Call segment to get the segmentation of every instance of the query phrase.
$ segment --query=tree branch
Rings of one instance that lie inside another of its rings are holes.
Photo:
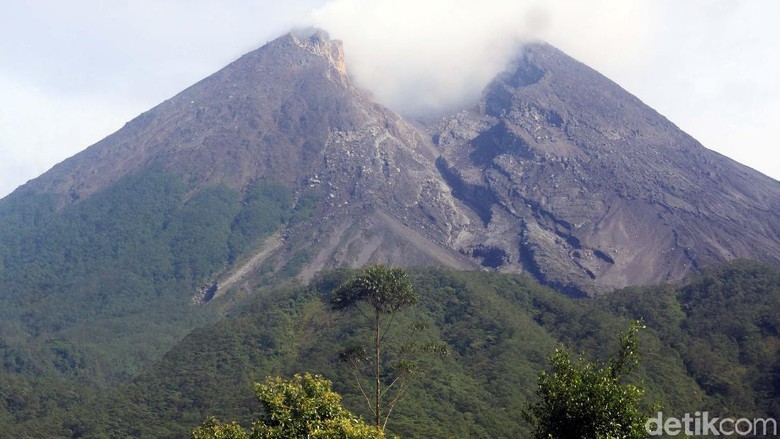
[[[354,303],[353,304],[354,308],[356,308],[364,317],[369,318],[370,318],[357,304],[357,302],[356,302]]]
[[[387,413],[383,422],[382,429],[383,431],[386,425],[393,410],[397,402],[402,395],[408,387],[408,382],[402,382],[401,386],[398,391],[395,397],[387,406]]]
[[[364,397],[367,403],[370,410],[373,410],[372,404],[370,399],[364,390],[359,378],[358,373],[358,367],[355,361],[353,359],[352,362],[353,369],[352,371],[357,385],[361,393]]]
[[[400,378],[401,380],[401,376],[399,375],[381,392],[380,398],[384,396],[394,385]]]

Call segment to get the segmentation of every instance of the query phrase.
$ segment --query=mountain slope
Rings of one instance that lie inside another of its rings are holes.
[[[643,381],[648,389],[648,402],[660,402],[667,416],[705,409],[712,413],[756,417],[777,417],[780,368],[779,321],[775,310],[780,304],[780,271],[765,265],[738,261],[707,272],[685,286],[663,285],[619,291],[595,300],[575,300],[540,286],[525,276],[427,269],[411,272],[422,302],[416,311],[398,317],[401,338],[409,321],[427,322],[436,341],[447,345],[451,355],[431,361],[396,411],[388,428],[404,437],[528,437],[528,428],[520,413],[533,396],[538,372],[549,367],[546,359],[561,343],[603,360],[616,353],[618,332],[627,328],[629,319],[643,318],[648,328],[640,333],[641,367],[631,380]],[[116,414],[109,423],[95,423],[94,411],[80,420],[88,431],[108,436],[183,437],[209,415],[249,422],[260,408],[253,398],[251,383],[269,375],[291,375],[305,370],[320,373],[333,380],[351,410],[368,415],[347,367],[335,361],[341,349],[361,336],[362,316],[328,311],[327,298],[346,273],[337,272],[318,277],[309,287],[287,288],[259,299],[244,312],[191,334],[154,367],[102,404]]]
[[[198,188],[219,183],[240,191],[253,181],[268,181],[291,188],[296,198],[303,193],[312,193],[325,199],[316,225],[333,244],[324,243],[307,251],[313,259],[309,275],[323,267],[342,264],[359,265],[370,259],[396,262],[405,257],[408,263],[434,262],[466,269],[474,264],[451,249],[448,223],[469,221],[433,166],[437,153],[425,135],[388,110],[372,102],[365,93],[352,85],[346,73],[341,44],[328,38],[323,31],[307,35],[288,34],[251,53],[130,122],[124,128],[24,186],[22,192],[56,193],[65,204],[96,193],[113,181],[153,165],[184,178]],[[360,248],[346,256],[335,250],[334,245]],[[340,236],[348,229],[350,237]]]
[[[379,262],[406,266],[431,264],[462,269],[482,267],[508,272],[528,272],[565,292],[594,294],[618,287],[679,279],[707,265],[744,256],[780,265],[780,183],[707,150],[615,84],[546,44],[529,44],[513,67],[489,84],[478,107],[449,116],[423,131],[376,103],[351,83],[345,68],[341,44],[320,31],[282,36],[142,115],[102,141],[57,166],[0,201],[0,301],[5,331],[21,338],[96,337],[92,323],[121,321],[116,331],[142,326],[150,302],[171,303],[155,309],[157,322],[168,324],[174,314],[187,321],[213,317],[257,288],[296,276],[308,280],[324,268]],[[221,299],[221,303],[201,310],[188,304]]]
[[[443,218],[456,212],[455,201],[436,173],[430,141],[392,112],[377,105],[349,82],[344,70],[341,45],[320,32],[307,35],[285,35],[241,59],[128,123],[125,127],[0,200],[0,356],[16,390],[9,395],[26,395],[18,389],[35,388],[30,397],[70,404],[77,396],[52,395],[45,389],[105,387],[125,381],[159,359],[176,341],[198,326],[215,320],[260,288],[300,274],[308,278],[325,266],[364,264],[368,260],[472,267],[472,263],[453,249],[429,240],[440,232],[425,232],[431,216]],[[19,401],[10,396],[11,407]]]
[[[76,199],[90,195],[122,176],[134,173],[154,163],[167,171],[179,173],[200,185],[220,183],[239,190],[250,181],[262,178],[292,185],[313,169],[325,140],[333,128],[348,129],[364,121],[363,107],[348,94],[340,44],[324,42],[318,34],[309,39],[299,39],[292,35],[287,35],[245,55],[230,65],[138,117],[107,138],[54,168],[26,186],[37,192],[53,192]]]
[[[438,163],[456,194],[482,215],[486,230],[478,232],[469,247],[474,254],[489,246],[500,269],[522,266],[546,282],[571,291],[598,292],[621,286],[676,280],[701,267],[736,258],[754,258],[780,265],[780,183],[707,149],[650,108],[606,78],[547,44],[528,44],[512,68],[492,80],[477,107],[445,118],[430,129],[443,154]]]
[[[286,228],[280,243],[268,243],[253,265],[237,265],[213,276],[217,289],[221,281],[248,286],[263,282],[261,272],[296,274],[307,280],[324,267],[360,266],[370,261],[404,265],[434,264],[463,269],[482,267],[508,272],[528,271],[544,282],[574,294],[592,294],[630,285],[677,280],[708,265],[736,258],[753,258],[780,265],[780,183],[708,150],[611,81],[546,44],[528,44],[512,67],[488,85],[478,106],[446,117],[423,131],[377,104],[351,83],[345,67],[342,46],[320,30],[304,34],[289,34],[269,43],[144,114],[104,140],[59,165],[17,192],[53,195],[61,207],[92,196],[122,178],[153,167],[182,178],[194,192],[219,184],[243,193],[252,182],[270,182],[290,189],[293,205],[304,199],[314,219]]]

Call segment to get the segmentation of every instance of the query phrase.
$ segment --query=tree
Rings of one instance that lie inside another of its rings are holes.
[[[534,426],[534,437],[538,439],[575,439],[588,438],[605,439],[609,438],[638,439],[646,437],[645,424],[649,416],[639,407],[644,390],[637,385],[621,383],[625,376],[638,365],[636,333],[643,327],[639,321],[632,323],[627,331],[620,338],[621,344],[619,354],[605,365],[587,360],[581,355],[573,359],[571,353],[564,349],[558,349],[551,355],[552,373],[542,372],[539,377],[537,394],[541,400],[529,406],[524,416]]]
[[[332,383],[322,377],[307,373],[303,375],[297,374],[289,381],[279,377],[267,378],[265,382],[255,384],[255,393],[263,408],[262,416],[253,424],[252,430],[248,432],[235,422],[223,423],[212,417],[192,432],[192,439],[384,439],[384,433],[363,421],[341,406],[341,396],[332,390]]]
[[[362,346],[351,346],[340,355],[341,360],[350,365],[358,389],[365,399],[373,415],[376,428],[384,430],[390,415],[408,385],[407,378],[418,368],[412,357],[419,352],[444,352],[444,348],[432,343],[421,345],[410,343],[401,347],[397,360],[389,367],[386,360],[383,364],[384,343],[398,312],[417,303],[417,297],[407,273],[399,268],[390,268],[376,264],[368,267],[339,287],[331,297],[332,308],[336,310],[355,309],[371,322],[371,351]],[[369,375],[371,383],[365,387],[361,380],[361,375]],[[411,329],[418,331],[424,329],[423,325],[417,324]]]
[[[195,429],[192,433],[192,439],[250,439],[249,435],[240,425],[235,422],[221,423],[214,417],[210,417],[200,426]]]

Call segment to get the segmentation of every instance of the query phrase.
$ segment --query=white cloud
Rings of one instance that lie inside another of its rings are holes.
[[[774,129],[780,109],[780,31],[773,18],[780,15],[780,2],[761,0],[746,2],[699,0],[680,2],[672,0],[594,0],[586,2],[574,0],[483,0],[478,2],[463,0],[333,0],[314,13],[314,21],[331,32],[333,36],[344,40],[349,67],[357,82],[374,93],[376,98],[393,109],[413,115],[466,103],[476,98],[493,75],[504,68],[517,49],[518,42],[530,38],[544,39],[619,83],[709,147],[776,178],[780,178],[780,151],[773,147]]]
[[[487,82],[497,73],[505,68],[510,59],[517,53],[521,42],[531,39],[543,39],[560,46],[584,61],[600,61],[631,70],[644,59],[642,55],[650,41],[651,22],[656,15],[651,2],[628,2],[616,0],[601,0],[583,2],[560,0],[548,1],[488,0],[477,2],[470,0],[334,0],[313,14],[315,22],[337,38],[344,40],[350,69],[357,82],[375,93],[378,100],[399,111],[417,115],[466,103],[478,96]]]
[[[434,110],[442,110],[477,97],[483,86],[499,71],[503,69],[507,60],[517,49],[521,38],[526,33],[524,24],[530,18],[526,7],[520,2],[505,0],[481,2],[482,7],[475,7],[475,2],[466,0],[432,0],[423,2],[411,0],[335,0],[313,14],[315,22],[330,32],[333,38],[343,39],[350,71],[357,82],[372,91],[380,102],[408,114],[418,115]]]

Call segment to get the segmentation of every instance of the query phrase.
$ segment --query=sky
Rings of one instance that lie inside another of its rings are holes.
[[[127,122],[241,56],[296,27],[319,26],[344,43],[348,68],[355,82],[392,109],[410,116],[467,105],[478,97],[486,83],[507,65],[524,40],[543,39],[592,67],[627,89],[708,147],[780,180],[780,148],[774,134],[780,118],[780,2],[773,0],[544,0],[225,0],[218,2],[207,0],[0,0],[0,197],[122,127]]]

